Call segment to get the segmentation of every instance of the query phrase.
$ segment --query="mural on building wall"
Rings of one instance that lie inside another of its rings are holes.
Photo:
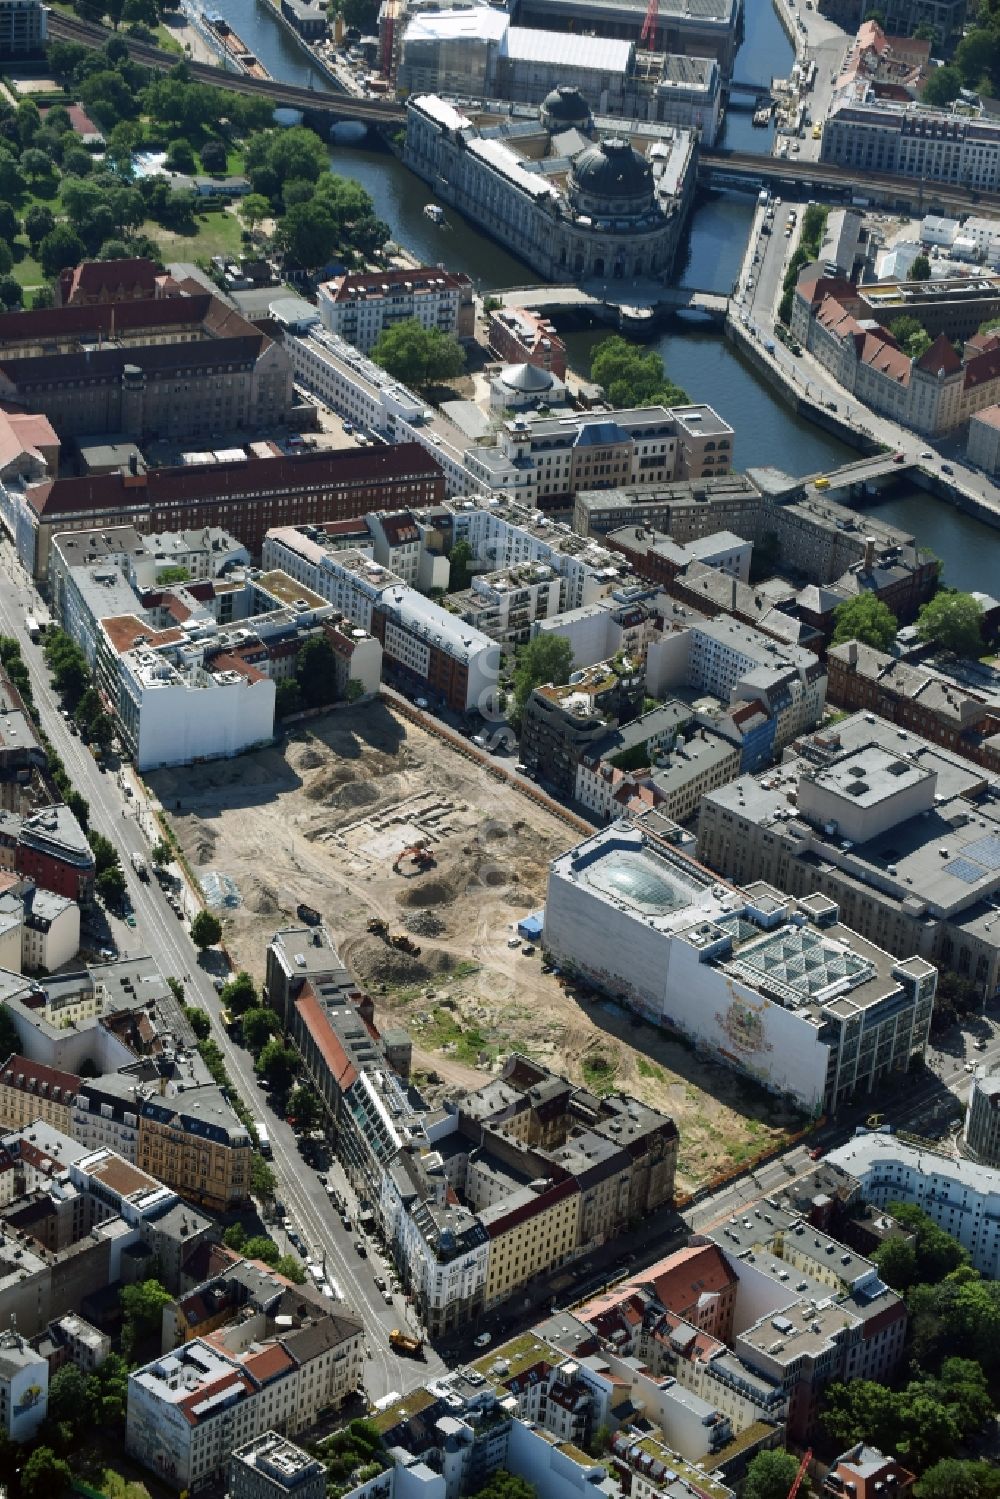
[[[762,1011],[753,1007],[747,1000],[734,997],[726,1011],[716,1012],[716,1022],[735,1048],[742,1059],[772,1051],[774,1046],[766,1038]]]

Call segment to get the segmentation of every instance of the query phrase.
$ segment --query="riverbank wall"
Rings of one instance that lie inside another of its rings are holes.
[[[335,92],[343,94],[345,90],[342,82],[332,68],[315,50],[283,13],[279,4],[272,0],[264,0],[267,9],[275,21],[296,44],[305,55],[313,67],[327,79]]]

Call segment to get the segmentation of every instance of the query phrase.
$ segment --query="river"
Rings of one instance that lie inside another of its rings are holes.
[[[711,403],[736,430],[735,455],[739,469],[772,463],[794,476],[819,471],[857,456],[847,446],[794,415],[718,333],[680,322],[651,340],[670,375],[695,400]],[[340,127],[331,151],[331,169],[352,177],[367,189],[395,238],[426,263],[445,262],[450,269],[467,272],[482,291],[522,285],[535,279],[529,267],[452,211],[440,229],[423,216],[427,188],[388,151],[355,127]],[[916,490],[881,504],[879,514],[911,528],[942,558],[951,585],[992,590],[996,537],[993,530]],[[752,197],[735,194],[712,194],[698,201],[678,265],[678,282],[728,294],[739,268],[753,210]],[[278,22],[265,0],[213,0],[213,8],[222,13],[275,77],[325,87],[324,81]],[[746,38],[738,56],[737,76],[744,81],[765,83],[790,71],[793,49],[769,0],[746,0]],[[735,149],[765,152],[770,148],[771,130],[754,129],[748,110],[732,110],[727,118],[722,143]],[[597,332],[566,335],[573,365],[585,371]]]

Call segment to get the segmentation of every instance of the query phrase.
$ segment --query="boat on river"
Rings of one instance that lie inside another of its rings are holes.
[[[434,223],[439,225],[443,224],[445,217],[444,211],[441,206],[434,203],[429,203],[424,206],[423,211],[425,216]]]

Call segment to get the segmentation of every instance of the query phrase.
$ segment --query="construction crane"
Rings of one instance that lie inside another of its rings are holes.
[[[808,1449],[803,1456],[797,1473],[791,1487],[788,1492],[787,1499],[796,1499],[799,1490],[806,1473],[809,1464],[813,1456],[812,1449]]]
[[[655,50],[658,25],[658,0],[648,0],[647,10],[640,37],[640,42],[645,44],[649,51]]]

